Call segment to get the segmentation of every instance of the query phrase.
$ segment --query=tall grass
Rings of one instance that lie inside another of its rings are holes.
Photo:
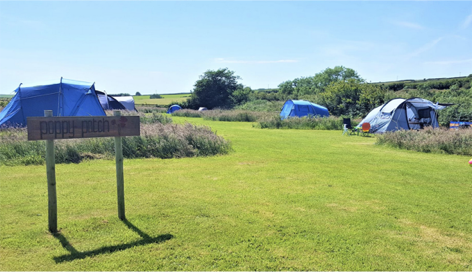
[[[194,126],[189,124],[181,125],[155,123],[150,124],[142,123],[141,128],[141,136],[123,137],[123,157],[128,158],[175,158],[218,155],[216,154],[227,154],[231,149],[231,143],[212,132],[210,128]],[[45,141],[27,141],[26,128],[14,128],[0,131],[0,165],[21,165],[44,164]],[[55,140],[55,163],[78,163],[85,159],[114,158],[114,138],[91,138],[87,139]]]
[[[186,109],[181,109],[183,110],[179,110],[172,113],[172,116],[184,117],[188,117],[201,118],[203,117],[203,112],[194,110]]]
[[[237,106],[236,109],[249,111],[253,111],[274,112],[280,112],[280,111],[283,106],[285,102],[286,101],[278,101],[258,100],[251,100],[242,105]]]
[[[148,113],[165,113],[167,112],[167,108],[160,107],[154,106],[138,106],[135,108],[139,111],[137,112]]]
[[[222,110],[220,109],[203,111],[190,110],[186,109],[184,110],[180,110],[172,113],[172,116],[187,117],[198,117],[202,118],[206,120],[218,121],[241,122],[254,122],[274,115],[274,113],[260,112],[256,112],[240,110]]]
[[[402,149],[413,150],[420,152],[433,153],[439,153],[463,155],[472,155],[472,129],[464,129],[454,130],[440,129],[427,128],[418,131],[412,130],[402,130],[394,132],[389,132],[379,136],[377,139],[377,144],[390,146]]]
[[[149,124],[158,123],[165,124],[172,123],[172,118],[169,117],[163,114],[153,112],[152,115],[147,115],[140,113],[140,120],[142,124]]]
[[[301,129],[324,130],[338,130],[342,129],[343,125],[343,118],[330,116],[331,117],[293,117],[282,120],[279,115],[275,117],[266,118],[260,121],[257,126],[263,129],[267,128],[270,129]],[[352,121],[352,126],[358,125],[356,121]]]

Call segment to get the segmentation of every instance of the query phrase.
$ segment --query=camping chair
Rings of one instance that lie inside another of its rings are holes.
[[[366,122],[367,123],[363,123],[362,126],[362,135],[364,136],[369,134],[371,126],[370,123]]]
[[[346,134],[349,136],[350,134],[349,129],[353,130],[352,129],[351,122],[350,118],[343,118],[343,135]]]

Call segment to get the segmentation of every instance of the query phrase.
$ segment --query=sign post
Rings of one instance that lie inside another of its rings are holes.
[[[124,189],[124,185],[123,162],[122,141],[122,137],[115,137],[115,155],[116,167],[117,189],[118,212],[118,216],[120,220],[125,220],[125,212]],[[121,117],[121,111],[114,111],[114,116]]]
[[[121,111],[114,111],[114,116],[92,116],[70,117],[53,117],[53,111],[49,110],[45,110],[44,117],[27,117],[27,124],[28,140],[46,140],[46,160],[48,191],[48,220],[50,233],[57,233],[57,203],[56,188],[55,165],[54,140],[80,138],[111,137],[115,137],[115,149],[118,205],[118,218],[125,221],[124,182],[123,167],[122,136],[140,136],[140,121],[139,116],[121,116]]]
[[[51,233],[57,233],[57,205],[56,186],[55,167],[55,163],[54,140],[46,140],[46,163],[47,173],[48,195],[48,226]],[[45,110],[44,113],[45,117],[53,117],[53,110]]]

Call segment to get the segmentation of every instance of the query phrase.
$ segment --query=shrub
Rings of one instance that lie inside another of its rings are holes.
[[[463,155],[472,155],[472,129],[446,130],[448,129],[434,129],[430,127],[420,131],[410,130],[402,130],[394,132],[388,132],[382,135],[377,138],[377,144],[390,146],[402,149],[413,150],[420,152],[433,153],[439,153]]]
[[[151,96],[150,94],[150,99],[159,99],[163,98],[161,95],[157,94],[152,94]]]

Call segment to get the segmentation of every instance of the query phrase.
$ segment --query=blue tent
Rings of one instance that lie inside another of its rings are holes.
[[[36,116],[44,116],[44,110],[53,110],[53,116],[104,116],[106,115],[97,97],[95,90],[94,83],[90,83],[64,79],[61,78],[60,82],[45,85],[29,86],[22,86],[22,84],[15,90],[16,94],[5,108],[0,113],[0,126],[26,126],[26,118]]]
[[[280,113],[281,119],[285,119],[289,117],[317,116],[328,117],[329,115],[327,108],[304,100],[287,100],[284,105]]]
[[[169,114],[173,113],[174,112],[183,109],[178,105],[174,105],[170,106],[167,112]]]

